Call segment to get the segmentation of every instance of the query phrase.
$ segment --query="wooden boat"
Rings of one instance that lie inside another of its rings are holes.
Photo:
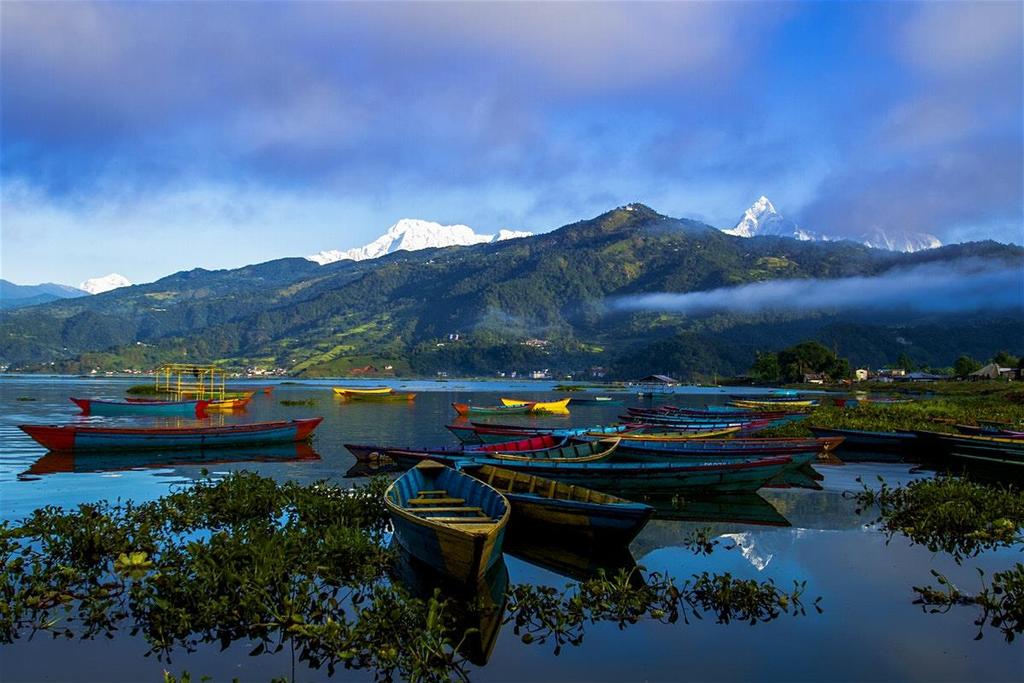
[[[321,460],[320,456],[306,441],[257,447],[225,448],[206,450],[174,450],[166,453],[155,450],[138,452],[101,452],[49,451],[18,476],[64,473],[103,472],[176,467],[187,467],[242,463],[286,463]]]
[[[114,450],[133,451],[155,449],[204,449],[295,442],[309,439],[323,417],[299,420],[264,422],[239,425],[172,427],[123,427],[72,425],[19,425],[20,429],[46,448],[55,451]]]
[[[748,460],[712,460],[701,462],[622,463],[612,462],[581,463],[571,462],[549,462],[531,459],[515,460],[477,457],[472,460],[477,464],[495,466],[604,492],[631,495],[668,495],[679,493],[698,495],[714,493],[754,492],[784,471],[792,462],[788,456],[767,458],[752,458]]]
[[[578,404],[585,405],[621,405],[623,400],[616,398],[607,396],[585,397],[574,397],[571,397],[570,405]]]
[[[728,436],[740,431],[739,426],[730,428],[704,431],[655,431],[639,430],[628,432],[628,436],[631,441],[654,441],[663,442],[718,438]],[[588,433],[584,436],[592,437],[598,435]]]
[[[357,393],[345,395],[348,400],[359,402],[407,402],[415,400],[417,394],[409,392],[393,392],[391,393],[371,393],[363,394]]]
[[[504,496],[491,487],[466,474],[432,461],[424,461],[408,471],[391,484],[385,492],[384,500],[392,519],[396,542],[414,557],[459,581],[479,582],[501,557],[504,532],[509,518],[510,504]]]
[[[394,390],[390,387],[382,386],[376,387],[333,387],[333,394],[341,396],[366,395],[380,395],[392,393]]]
[[[582,463],[607,461],[613,454],[618,445],[618,439],[614,437],[588,442],[571,442],[544,449],[509,451],[500,451],[496,450],[480,451],[465,450],[459,451],[425,451],[405,450],[397,448],[384,448],[380,451],[393,461],[409,467],[425,460],[434,460],[453,467],[462,461],[480,458],[486,458],[504,462],[521,461],[556,462],[569,462]]]
[[[748,399],[734,399],[729,402],[730,406],[745,408],[761,408],[784,409],[793,408],[804,409],[808,407],[816,406],[819,402],[815,399],[809,399],[780,401]]]
[[[636,536],[651,517],[654,508],[642,503],[637,503],[605,493],[499,467],[469,463],[462,465],[461,469],[491,486],[506,496],[512,507],[511,527],[518,531],[525,526],[543,527],[546,535],[581,537],[600,543],[626,545]]]
[[[248,396],[234,397],[215,399],[209,400],[205,409],[208,412],[226,412],[244,410],[253,398],[251,392]]]
[[[356,457],[357,461],[369,462],[389,458],[387,452],[391,450],[436,454],[442,457],[454,459],[468,453],[485,452],[518,452],[548,449],[564,444],[568,439],[547,435],[542,435],[500,443],[488,444],[464,445],[460,447],[418,447],[414,446],[400,447],[392,447],[375,445],[353,444],[344,444],[344,447]]]
[[[529,412],[538,413],[544,412],[559,413],[563,413],[568,412],[568,408],[571,398],[567,398],[554,401],[543,402],[525,401],[516,399],[503,398],[499,399],[504,406],[513,406],[530,405]]]
[[[973,436],[924,431],[915,431],[919,446],[915,451],[918,456],[926,460],[942,463],[947,463],[952,459],[968,461],[987,465],[1010,466],[1016,469],[1024,466],[1024,440],[986,436]]]
[[[990,436],[999,438],[1016,439],[1024,439],[1024,431],[1019,431],[985,425],[978,426],[957,424],[955,427],[960,434],[972,436]]]
[[[167,401],[160,400],[140,401],[96,399],[69,397],[71,401],[77,405],[85,415],[115,416],[122,415],[193,416],[201,417],[205,414],[205,410],[209,402],[204,400]]]
[[[843,439],[841,447],[843,451],[855,451],[863,453],[889,453],[902,454],[914,448],[917,438],[913,432],[879,432],[858,430],[811,427],[810,431],[817,437],[827,438],[832,437],[838,437]]]
[[[468,425],[451,424],[446,427],[464,444],[474,444],[497,443],[543,435],[550,435],[561,438],[566,438],[579,436],[588,432],[598,432],[606,436],[623,433],[631,428],[625,425],[618,425],[607,427],[597,426],[574,428],[557,428],[522,426],[517,427],[505,425],[487,426],[483,423],[472,423]]]
[[[625,415],[619,417],[633,425],[652,425],[677,431],[710,431],[736,428],[743,431],[762,429],[772,424],[767,420],[752,420],[740,421],[736,420],[724,421],[698,421],[676,420],[671,418],[643,417]]]
[[[525,414],[531,412],[531,404],[518,404],[509,406],[505,405],[495,406],[476,406],[466,403],[451,403],[452,406],[458,414],[463,416],[470,415],[491,415],[514,414]]]

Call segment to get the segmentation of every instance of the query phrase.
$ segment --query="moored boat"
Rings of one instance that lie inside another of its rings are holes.
[[[383,497],[392,519],[395,539],[411,555],[457,580],[467,582],[479,581],[501,557],[504,532],[510,515],[510,505],[507,499],[493,488],[466,474],[432,461],[424,461],[390,484]]]
[[[391,392],[389,393],[355,393],[346,395],[346,399],[357,402],[407,402],[415,400],[417,394],[409,392]]]
[[[500,400],[503,406],[519,406],[526,405],[530,406],[529,412],[536,413],[548,412],[553,413],[563,413],[568,412],[568,408],[571,398],[567,398],[554,401],[541,402],[535,401],[526,401],[517,399],[501,398]]]
[[[920,447],[915,450],[916,455],[925,460],[946,464],[953,458],[964,461],[969,461],[990,466],[1010,466],[1016,470],[1024,467],[1024,440],[989,436],[973,436],[926,431],[915,431]]]
[[[520,461],[593,463],[608,460],[613,454],[618,445],[618,439],[613,437],[594,441],[570,442],[543,449],[503,451],[499,450],[421,451],[382,447],[377,451],[400,465],[411,466],[426,460],[435,460],[454,467],[460,462],[471,459],[486,458],[504,462]]]
[[[463,416],[470,415],[491,415],[514,414],[525,414],[531,412],[531,404],[525,403],[512,405],[484,406],[476,406],[471,404],[452,402],[452,406],[458,414]]]
[[[517,529],[526,526],[543,527],[548,535],[566,535],[609,544],[628,544],[640,531],[650,518],[654,510],[649,505],[634,502],[609,494],[499,467],[469,463],[462,466],[462,470],[483,481],[505,495],[512,507],[510,527]]]
[[[701,494],[739,492],[754,492],[784,471],[792,461],[788,456],[727,461],[635,463],[599,462],[595,463],[551,462],[536,460],[503,460],[491,458],[474,458],[473,463],[495,466],[604,492],[631,495],[659,495],[679,493]]]
[[[568,439],[549,435],[542,435],[493,444],[464,445],[460,447],[422,447],[413,446],[399,447],[359,444],[343,444],[356,458],[359,462],[371,462],[388,458],[388,451],[392,450],[416,452],[435,454],[441,457],[454,459],[468,453],[485,452],[518,452],[540,450],[552,448],[565,443]]]
[[[451,424],[446,427],[464,444],[475,444],[498,443],[542,435],[550,435],[562,438],[574,437],[589,432],[598,432],[604,435],[620,434],[628,431],[632,428],[627,425],[577,427],[579,428],[560,428],[525,426],[499,425],[490,426],[485,423],[474,422],[469,425],[459,424]]]
[[[124,427],[81,425],[19,425],[20,429],[46,448],[55,451],[181,449],[202,449],[306,441],[324,418],[318,417],[300,420],[265,422],[238,425],[171,427]]]
[[[70,397],[71,401],[79,407],[85,415],[113,416],[128,415],[175,416],[193,415],[202,417],[210,401],[200,400],[166,401],[158,400],[136,401]]]
[[[392,393],[393,389],[387,386],[369,387],[343,387],[333,387],[333,394],[340,396],[363,395],[380,395]]]
[[[247,395],[213,399],[209,400],[205,409],[208,412],[227,412],[244,410],[253,398],[253,393]]]
[[[983,424],[979,426],[958,424],[954,426],[960,434],[972,436],[988,436],[1000,438],[1015,439],[1024,439],[1024,431],[1013,430]]]

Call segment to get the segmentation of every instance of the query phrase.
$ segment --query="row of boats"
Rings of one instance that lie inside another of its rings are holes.
[[[760,430],[782,418],[744,410],[742,417],[713,410],[683,412],[663,407],[649,411],[631,411],[624,425],[565,428],[469,421],[447,426],[460,442],[460,446],[393,446],[345,444],[360,463],[385,464],[404,471],[385,492],[385,502],[393,519],[395,541],[411,556],[458,581],[477,582],[500,560],[506,525],[510,523],[537,529],[541,535],[607,547],[630,543],[652,516],[654,499],[694,499],[753,493],[766,486],[787,485],[792,476],[814,484],[821,477],[809,465],[818,460],[829,460],[843,438],[770,439],[736,435]],[[669,423],[661,421],[669,416],[679,418]]]

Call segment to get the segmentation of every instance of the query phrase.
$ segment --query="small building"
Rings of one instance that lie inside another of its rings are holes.
[[[923,372],[910,372],[901,377],[897,378],[897,381],[935,382],[945,380],[950,378],[944,376]]]
[[[866,381],[869,377],[869,373],[868,369],[864,368],[859,368],[854,371],[856,381]]]
[[[666,375],[653,374],[636,381],[639,384],[648,384],[668,386],[677,386],[681,383],[679,381]]]
[[[823,384],[827,381],[828,377],[823,373],[804,373],[803,378],[803,383],[816,384]]]
[[[1014,379],[1017,374],[1015,368],[1004,368],[1000,367],[995,363],[991,363],[968,375],[968,378],[972,380],[991,379]]]

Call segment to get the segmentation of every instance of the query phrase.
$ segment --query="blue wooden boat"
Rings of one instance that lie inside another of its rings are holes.
[[[364,444],[343,444],[344,447],[356,457],[357,461],[372,462],[389,458],[387,451],[395,450],[436,454],[442,457],[455,458],[468,451],[493,452],[529,452],[548,449],[565,445],[569,439],[561,438],[547,434],[493,444],[464,444],[456,447],[442,446],[414,446],[398,447]]]
[[[842,429],[811,427],[810,431],[817,437],[840,437],[844,439],[841,446],[842,450],[869,452],[902,453],[916,446],[917,436],[912,432],[882,432],[846,429]]]
[[[561,439],[574,437],[586,432],[599,431],[607,435],[619,434],[628,430],[630,426],[624,425],[583,427],[575,428],[566,428],[538,427],[527,425],[514,426],[510,425],[496,425],[492,426],[485,423],[474,422],[469,425],[453,424],[446,426],[461,442],[468,445],[491,444],[543,435],[551,435]]]
[[[502,461],[532,460],[550,462],[598,462],[608,460],[613,454],[619,443],[618,437],[609,437],[590,441],[569,441],[550,448],[543,448],[532,450],[523,450],[503,451],[491,449],[485,450],[465,450],[449,449],[426,451],[420,451],[389,447],[376,447],[375,452],[400,465],[412,466],[420,462],[433,460],[453,466],[462,460],[484,457]]]
[[[158,449],[202,449],[298,442],[308,440],[323,418],[317,418],[220,426],[161,427],[120,427],[81,425],[19,425],[20,429],[46,448],[53,451],[132,451]]]
[[[788,456],[767,458],[751,458],[747,460],[714,460],[699,462],[622,463],[611,462],[583,463],[523,460],[509,461],[480,457],[471,458],[474,463],[499,467],[604,492],[631,495],[658,495],[680,493],[702,494],[740,492],[754,492],[784,471],[792,462]]]
[[[109,416],[134,415],[159,416],[203,416],[210,402],[206,400],[190,400],[174,401],[152,400],[117,400],[69,397],[71,401],[77,405],[85,415]]]
[[[423,461],[389,485],[383,498],[392,518],[395,540],[413,556],[456,580],[471,583],[480,581],[491,567],[501,558],[504,533],[509,518],[510,504],[504,496],[491,487],[461,472],[434,461]]]
[[[655,511],[649,505],[633,502],[605,493],[495,466],[470,463],[463,463],[461,469],[491,486],[506,496],[512,507],[510,533],[519,533],[523,527],[543,527],[546,535],[560,538],[568,536],[605,544],[627,545],[642,529]]]
[[[951,459],[991,467],[1008,467],[1016,472],[1015,477],[1024,472],[1024,440],[986,436],[974,436],[951,434],[927,431],[915,431],[920,446],[915,452],[918,457],[942,464],[948,463]]]

